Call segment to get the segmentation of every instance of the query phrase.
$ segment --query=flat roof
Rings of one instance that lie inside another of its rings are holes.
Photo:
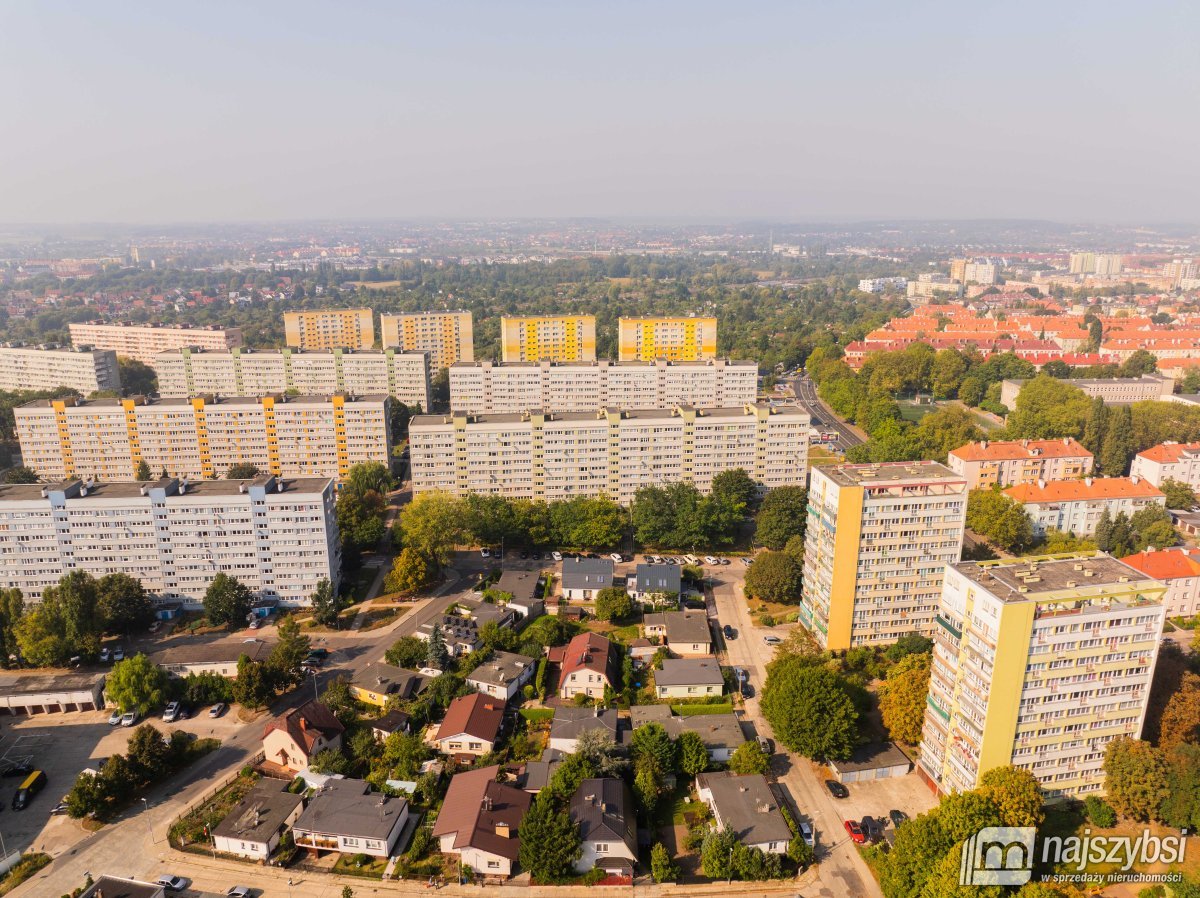
[[[858,746],[847,761],[831,762],[831,766],[842,772],[880,769],[900,765],[913,765],[911,760],[894,742],[874,742]]]
[[[467,676],[467,680],[498,686],[506,686],[517,679],[534,664],[534,659],[523,655],[501,651],[495,651],[490,659],[481,664]]]
[[[1029,601],[1047,593],[1073,588],[1086,589],[1117,584],[1144,583],[1159,585],[1157,581],[1106,553],[1071,553],[1065,557],[1043,556],[996,561],[962,562],[953,565],[955,570],[1004,601]]]
[[[911,462],[895,462],[815,466],[819,472],[841,486],[897,484],[937,481],[957,481],[965,484],[965,479],[941,463],[930,461],[915,461]]]
[[[156,884],[105,875],[101,875],[93,884],[81,894],[80,898],[144,898],[160,898],[164,893],[164,888]]]
[[[290,478],[261,475],[253,479],[237,480],[184,480],[177,478],[163,478],[151,481],[93,481],[89,484],[79,479],[54,483],[36,484],[0,484],[0,501],[34,501],[45,498],[42,493],[63,492],[71,502],[88,501],[95,499],[117,499],[140,498],[152,489],[163,489],[172,500],[194,496],[208,497],[231,496],[246,492],[250,486],[265,487],[268,494],[321,494],[334,482],[329,477],[300,477]],[[87,486],[87,496],[81,495],[81,488]],[[181,484],[186,484],[184,491],[180,491]]]
[[[169,646],[151,655],[151,660],[158,665],[182,665],[236,662],[243,654],[255,661],[265,661],[275,644],[258,639],[224,639],[216,642],[190,643]]]
[[[369,784],[362,780],[330,778],[312,796],[305,810],[293,825],[294,830],[324,834],[343,835],[385,841],[397,825],[407,806],[407,799],[372,792]]]
[[[796,406],[776,405],[761,402],[742,406],[708,407],[695,407],[685,404],[675,404],[669,408],[624,408],[611,406],[591,411],[559,411],[532,409],[526,412],[502,413],[470,413],[426,415],[416,415],[410,421],[410,427],[424,427],[453,424],[456,417],[465,417],[468,424],[491,424],[518,423],[529,421],[532,415],[542,415],[549,421],[593,421],[604,420],[608,414],[619,414],[622,420],[670,420],[680,418],[680,411],[693,411],[698,418],[746,418],[759,409],[766,410],[771,416],[799,417],[810,418],[808,412]]]
[[[102,673],[92,673],[69,671],[59,672],[0,672],[0,696],[11,697],[37,695],[48,693],[81,692],[94,692],[103,682],[106,676]]]
[[[764,776],[755,774],[739,776],[723,771],[701,774],[697,779],[697,787],[708,791],[723,823],[731,827],[740,841],[751,845],[772,842],[789,842],[793,836],[780,810],[780,804]]]

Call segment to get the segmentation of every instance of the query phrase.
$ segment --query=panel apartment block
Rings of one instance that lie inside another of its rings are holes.
[[[389,399],[385,394],[352,398],[341,395],[286,398],[277,395],[260,397],[168,399],[54,400],[33,402],[15,409],[16,428],[25,464],[47,480],[65,480],[79,476],[114,482],[133,478],[143,460],[154,474],[165,471],[168,476],[207,479],[223,477],[233,464],[250,463],[276,476],[306,476],[345,477],[353,464],[370,461],[390,463]]]
[[[604,494],[628,505],[639,487],[688,480],[707,493],[716,474],[733,468],[744,468],[764,489],[805,483],[811,417],[799,408],[760,404],[737,407],[700,409],[683,406],[668,410],[601,410],[597,412],[571,412],[417,416],[410,423],[411,463],[414,495],[438,489],[461,495],[471,492],[492,493],[513,497],[555,499]]]
[[[430,367],[436,371],[462,361],[474,360],[472,315],[469,311],[427,312],[407,314],[381,314],[382,347],[394,347],[409,351],[426,351],[430,353]]]
[[[204,349],[223,350],[244,346],[241,328],[166,326],[90,322],[68,324],[72,342],[77,347],[112,350],[118,355],[138,360],[151,366],[157,353],[192,346]]]
[[[449,373],[451,409],[471,414],[509,413],[538,409],[554,409],[558,411],[591,411],[607,407],[662,409],[684,404],[699,407],[732,407],[756,402],[758,369],[754,361],[709,360],[696,362],[618,362],[602,361],[571,363],[518,363],[466,362],[451,366]]]
[[[71,571],[83,570],[97,577],[122,572],[140,580],[154,599],[198,607],[209,584],[218,573],[233,575],[259,596],[275,598],[289,606],[307,605],[322,578],[336,586],[340,563],[333,480],[326,478],[281,479],[266,474],[252,480],[193,482],[169,478],[146,482],[96,483],[78,480],[42,485],[0,485],[0,573],[6,585],[20,588],[26,601],[40,600],[43,590]]]
[[[506,362],[575,361],[591,361],[596,359],[596,320],[594,315],[568,316],[501,317],[502,360]]]
[[[964,533],[967,496],[966,480],[946,467],[936,462],[902,462],[881,464],[817,466],[811,473],[802,600],[799,618],[825,649],[834,650],[893,641],[914,630],[929,637],[940,596],[944,566],[960,559]]]
[[[312,350],[319,350],[343,348],[352,349],[371,349],[375,341],[373,310],[367,308],[290,311],[284,313],[285,341],[289,347]]]
[[[30,390],[45,391],[68,386],[85,396],[96,391],[120,391],[120,380],[116,354],[113,350],[93,350],[67,347],[61,348],[47,348],[12,346],[0,346],[0,390]]]
[[[1105,746],[1116,737],[1140,737],[1164,620],[1164,584],[1103,553],[1081,553],[1068,558],[1059,556],[955,564],[947,568],[935,626],[933,661],[918,768],[943,794],[974,789],[988,769],[1010,764],[1028,769],[1038,778],[1048,798],[1081,797],[1103,789]]]
[[[653,361],[659,359],[682,361],[695,361],[715,358],[717,350],[717,319],[713,317],[623,317],[619,319],[619,361]]]
[[[277,351],[256,351],[241,349],[222,352],[197,351],[185,348],[158,355],[154,364],[158,376],[159,394],[166,399],[209,394],[223,396],[257,396],[294,391],[305,394],[345,392],[358,395],[389,394],[404,404],[429,410],[430,394],[429,355],[425,352],[407,352],[393,349],[356,351],[344,350],[305,351],[288,349]]]

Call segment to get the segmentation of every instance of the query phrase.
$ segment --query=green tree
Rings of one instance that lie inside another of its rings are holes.
[[[426,660],[427,666],[439,670],[445,670],[449,664],[450,656],[440,625],[435,623],[432,628],[427,647]]]
[[[1102,396],[1096,396],[1092,400],[1088,418],[1080,441],[1095,457],[1100,458],[1109,418],[1109,410]]]
[[[148,784],[154,782],[167,774],[171,764],[171,751],[161,732],[153,726],[147,723],[136,728],[128,741],[127,758],[139,784]]]
[[[233,697],[236,702],[251,710],[256,710],[267,706],[274,697],[275,689],[270,670],[263,663],[252,660],[244,654],[239,657],[237,665],[237,674],[233,684]]]
[[[711,489],[711,496],[726,502],[739,513],[744,513],[746,509],[751,508],[757,499],[759,486],[744,469],[736,468],[723,471],[714,476]]]
[[[39,478],[36,471],[26,466],[15,466],[5,472],[2,479],[5,484],[34,484],[39,482]]]
[[[735,750],[730,758],[729,765],[730,772],[741,775],[752,774],[767,775],[770,770],[770,758],[762,749],[757,742],[749,741],[743,743]]]
[[[1117,824],[1117,815],[1110,805],[1098,796],[1090,795],[1084,799],[1085,815],[1090,823],[1101,828],[1111,828]]]
[[[1104,765],[1105,773],[1105,791],[1109,802],[1119,814],[1144,822],[1158,817],[1160,808],[1169,794],[1167,779],[1167,766],[1161,751],[1143,740],[1121,737],[1111,741],[1107,746]]]
[[[373,492],[385,496],[394,486],[394,479],[386,463],[372,462],[359,462],[352,466],[347,473],[342,490],[343,494],[348,492],[360,496]]]
[[[1108,476],[1117,477],[1124,475],[1134,454],[1131,411],[1129,406],[1118,406],[1111,409],[1101,446],[1101,451],[1098,461],[1100,472]]]
[[[1159,726],[1159,735],[1158,746],[1165,752],[1171,752],[1181,744],[1194,744],[1200,742],[1200,676],[1187,671],[1182,677],[1177,688],[1171,695],[1162,714]]]
[[[371,550],[379,544],[386,532],[385,521],[387,510],[386,498],[380,493],[373,490],[358,494],[344,489],[338,497],[335,511],[338,528],[345,549],[356,553]]]
[[[1084,427],[1091,414],[1091,400],[1083,391],[1067,382],[1040,375],[1025,383],[1017,397],[1014,410],[1008,417],[1006,430],[1009,438],[1050,439],[1082,436]]]
[[[578,827],[566,813],[556,808],[550,797],[539,794],[521,822],[520,829],[519,863],[536,884],[551,884],[560,882],[572,876],[574,864],[582,854],[581,838]]]
[[[272,649],[267,662],[274,678],[279,685],[299,683],[302,675],[301,668],[311,649],[311,642],[308,636],[302,634],[299,624],[294,617],[290,616],[280,622],[277,629],[278,641]]]
[[[148,627],[154,618],[154,608],[149,596],[140,581],[124,573],[112,573],[103,576],[97,583],[99,609],[107,631],[127,634]]]
[[[1015,552],[1031,544],[1033,539],[1033,527],[1028,515],[1020,504],[996,489],[976,489],[969,492],[966,519],[967,527],[1002,549]]]
[[[330,775],[346,775],[350,770],[350,761],[342,751],[331,748],[326,748],[316,753],[310,761],[309,768],[316,773]]]
[[[353,727],[357,721],[359,712],[359,705],[350,692],[348,679],[343,676],[339,676],[327,683],[321,694],[321,702],[326,705],[344,727]]]
[[[771,666],[762,694],[761,709],[777,737],[790,750],[812,759],[843,760],[849,757],[858,742],[858,713],[843,680],[830,670],[815,666],[807,659],[797,656],[786,656]]]
[[[135,469],[134,478],[137,481],[148,481],[152,479],[152,472],[147,462],[143,459],[140,459]]]
[[[4,588],[0,587],[0,664],[8,666],[10,657],[18,652],[17,627],[24,613],[24,601],[22,591],[16,587]]]
[[[705,771],[709,765],[709,755],[702,739],[697,732],[686,730],[681,733],[676,741],[676,751],[680,770],[689,776],[693,777]]]
[[[245,479],[253,479],[260,476],[261,472],[257,466],[249,462],[239,462],[230,466],[226,473],[226,479],[230,480]]]
[[[639,805],[648,818],[652,819],[658,803],[665,789],[664,776],[664,771],[654,755],[646,754],[636,759],[634,768],[633,791]]]
[[[651,857],[651,870],[653,879],[656,883],[675,882],[679,876],[679,868],[673,861],[669,851],[661,842],[656,842],[652,848]]]
[[[1040,827],[1044,820],[1044,808],[1045,797],[1035,776],[1028,770],[1009,765],[991,768],[981,776],[977,792],[992,802],[1003,825],[1017,827]]]
[[[152,367],[139,360],[123,356],[118,356],[118,370],[122,391],[125,396],[150,396],[158,391],[157,377]]]
[[[794,557],[785,552],[768,551],[759,554],[745,574],[744,586],[746,594],[767,602],[780,603],[793,603],[799,600],[803,578],[803,569]]]
[[[416,550],[440,566],[445,564],[453,547],[461,542],[464,534],[464,507],[462,501],[447,493],[440,491],[429,491],[416,496],[401,512],[397,522],[399,542],[402,546]]]
[[[203,606],[209,623],[218,626],[238,626],[246,620],[251,608],[253,597],[249,589],[237,579],[222,572],[216,575],[206,591],[203,600]]]
[[[1193,489],[1189,485],[1169,477],[1161,483],[1159,489],[1166,495],[1166,507],[1170,509],[1184,510],[1197,506],[1197,497]]]
[[[609,587],[599,591],[595,598],[595,613],[597,618],[604,621],[623,620],[633,613],[633,604],[631,598],[624,588],[617,587]]]
[[[930,675],[931,656],[927,654],[908,654],[888,671],[887,678],[880,691],[879,706],[884,724],[892,738],[913,745],[920,742]]]
[[[424,665],[429,650],[426,642],[415,636],[403,636],[386,651],[385,658],[388,663],[406,669],[416,669]]]
[[[1166,825],[1195,832],[1200,825],[1200,746],[1193,744],[1179,744],[1168,753],[1167,796],[1161,807],[1160,818]]]
[[[631,744],[635,763],[643,757],[652,757],[662,772],[673,772],[676,768],[677,758],[675,745],[671,740],[664,727],[660,723],[652,722],[637,727],[633,732]]]
[[[709,878],[715,880],[731,878],[732,872],[732,855],[739,843],[733,830],[727,825],[722,829],[713,829],[705,836],[701,849],[701,868],[704,875]]]
[[[336,627],[341,613],[347,606],[347,600],[335,591],[330,581],[324,578],[319,581],[316,589],[310,598],[312,617],[318,624],[329,627]]]
[[[1117,376],[1124,378],[1136,378],[1153,373],[1157,370],[1157,358],[1146,349],[1137,349],[1122,363]]]
[[[115,663],[107,678],[105,689],[108,699],[118,706],[122,712],[135,711],[142,715],[166,702],[167,675],[143,653],[138,654]]]
[[[611,548],[620,544],[624,536],[628,520],[626,511],[609,498],[601,497],[578,497],[553,503],[549,508],[552,529],[557,543],[562,547],[583,548]]]
[[[782,486],[772,490],[763,498],[756,516],[755,541],[769,549],[781,551],[792,537],[804,538],[807,519],[807,489],[797,486]]]
[[[404,548],[395,558],[392,568],[386,576],[384,582],[384,590],[389,593],[411,594],[425,588],[433,580],[433,566],[428,558],[416,549]]]
[[[506,497],[494,494],[468,493],[463,500],[465,517],[464,526],[472,541],[484,546],[500,546],[506,543],[510,546],[521,541],[522,533],[517,507]]]

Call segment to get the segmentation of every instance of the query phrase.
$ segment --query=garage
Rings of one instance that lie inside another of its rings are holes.
[[[854,783],[887,778],[904,776],[912,769],[912,762],[902,750],[892,742],[876,742],[859,746],[847,761],[830,762],[830,767],[839,781],[843,783]]]
[[[12,716],[97,710],[103,707],[103,690],[105,679],[103,673],[59,672],[16,672],[0,672],[0,715]]]

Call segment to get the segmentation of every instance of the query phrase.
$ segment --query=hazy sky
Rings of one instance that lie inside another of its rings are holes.
[[[1200,2],[842,2],[594,2],[266,3],[5,2],[0,9],[0,222],[161,221],[354,217],[642,216],[711,220],[894,217],[1040,217],[1062,220],[1197,221],[1200,211]]]

